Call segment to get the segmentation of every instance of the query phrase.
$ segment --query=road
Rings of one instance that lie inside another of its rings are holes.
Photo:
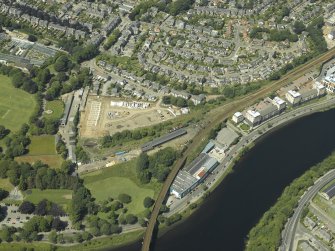
[[[283,78],[264,87],[255,93],[239,98],[208,113],[206,117],[211,118],[210,125],[203,128],[197,135],[182,156],[176,163],[164,183],[155,203],[150,220],[149,221],[145,235],[143,240],[142,251],[149,251],[154,228],[155,228],[158,215],[159,215],[159,211],[165,199],[171,185],[178,172],[184,165],[188,157],[192,152],[193,149],[197,149],[203,140],[207,138],[211,129],[230,117],[235,112],[242,109],[247,106],[252,104],[259,99],[268,96],[272,92],[300,77],[307,73],[312,69],[334,57],[335,53],[335,47],[320,56],[297,68],[293,71],[286,74]]]
[[[319,190],[332,180],[335,179],[335,170],[332,170],[325,175],[316,182],[315,183],[301,198],[298,206],[295,210],[293,215],[288,221],[282,235],[282,243],[279,249],[281,251],[291,251],[292,249],[292,245],[294,240],[294,236],[296,231],[297,225],[299,221],[301,213],[306,204],[317,194]]]
[[[257,128],[248,134],[242,137],[238,143],[229,150],[227,157],[223,159],[219,166],[215,169],[214,173],[210,175],[206,178],[205,183],[209,189],[216,185],[216,180],[220,180],[221,178],[226,172],[231,164],[234,160],[234,157],[238,155],[239,151],[244,147],[250,144],[266,133],[274,129],[279,126],[299,117],[305,116],[318,111],[325,109],[329,107],[335,106],[335,97],[331,96],[329,98],[320,102],[309,104],[298,108],[288,112],[283,113],[279,116],[274,117],[262,124]],[[193,192],[187,195],[183,198],[174,200],[170,207],[170,211],[164,216],[168,217],[178,212],[182,211],[187,207],[189,203],[195,202],[204,195],[205,191],[200,188],[196,188]]]

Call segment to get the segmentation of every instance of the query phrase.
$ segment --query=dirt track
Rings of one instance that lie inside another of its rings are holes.
[[[206,117],[211,119],[208,124],[203,130],[199,132],[188,147],[188,148],[184,153],[183,157],[178,160],[174,166],[161,189],[153,209],[143,240],[142,251],[149,251],[152,237],[160,209],[172,183],[179,170],[182,168],[189,154],[201,144],[202,140],[206,138],[212,128],[231,116],[235,112],[242,109],[247,106],[252,104],[257,100],[265,97],[272,92],[277,90],[301,76],[305,74],[313,68],[331,59],[335,54],[335,47],[324,54],[315,59],[314,59],[303,65],[298,67],[293,71],[288,73],[281,79],[266,86],[254,93],[237,99],[211,111]]]

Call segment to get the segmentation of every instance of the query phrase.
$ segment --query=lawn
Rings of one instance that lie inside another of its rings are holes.
[[[8,191],[9,192],[15,187],[10,183],[8,178],[4,179],[0,179],[0,188],[1,188]]]
[[[64,103],[60,100],[52,100],[54,101],[49,101],[46,103],[46,107],[45,110],[49,110],[53,112],[49,114],[45,113],[44,112],[44,117],[46,118],[55,119],[59,119],[63,116],[64,108]]]
[[[117,198],[118,194],[125,193],[131,196],[132,202],[128,204],[123,205],[128,208],[129,212],[134,214],[138,214],[145,210],[143,203],[144,198],[148,196],[153,198],[154,194],[154,191],[150,189],[142,188],[138,186],[128,178],[116,177],[111,177],[98,181],[86,184],[86,187],[90,190],[92,194],[98,201],[102,201],[108,199],[108,197]]]
[[[46,135],[44,136],[32,136],[31,139],[31,143],[28,148],[29,151],[28,154],[23,156],[17,157],[15,159],[20,162],[26,162],[33,163],[39,160],[53,168],[59,168],[61,165],[63,161],[62,157],[56,153],[55,142],[55,136],[50,135]]]
[[[69,207],[72,197],[72,190],[64,189],[50,189],[42,190],[36,189],[32,189],[27,191],[24,193],[24,199],[36,204],[39,202],[44,199],[48,199],[48,200],[63,206],[64,210],[65,210]],[[31,191],[31,193],[28,192]]]
[[[143,201],[146,196],[151,196],[149,197],[155,198],[160,190],[161,184],[157,182],[153,181],[146,185],[140,184],[136,177],[135,164],[135,160],[130,161],[94,172],[83,175],[82,176],[85,185],[91,192],[93,196],[99,201],[107,199],[110,197],[116,198],[120,193],[124,193],[129,194],[132,198],[132,202],[126,205],[125,205],[131,213],[138,214],[144,211]]]
[[[20,129],[20,128],[23,123],[27,123],[29,119],[32,114],[36,104],[34,96],[20,89],[18,89],[12,86],[11,79],[8,77],[0,74],[0,124],[4,126],[12,131],[16,131]]]

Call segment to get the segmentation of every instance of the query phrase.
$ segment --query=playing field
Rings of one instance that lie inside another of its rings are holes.
[[[53,168],[59,168],[64,160],[56,153],[55,142],[55,136],[51,135],[44,135],[42,136],[32,136],[31,139],[31,143],[28,148],[29,151],[27,155],[22,156],[15,158],[17,161],[22,162],[28,162],[32,164],[33,163],[39,160]]]
[[[32,114],[33,111],[36,104],[34,96],[20,89],[13,87],[11,83],[11,79],[4,75],[0,75],[0,124],[4,126],[12,131],[15,131],[19,130],[22,124],[28,122],[29,118]]]
[[[55,119],[59,119],[63,116],[64,108],[64,103],[60,100],[55,100],[51,101],[48,101],[46,104],[45,110],[48,111],[44,113],[44,117],[46,118]],[[52,113],[47,113],[50,112]]]
[[[1,188],[8,191],[9,192],[15,187],[10,183],[8,178],[4,179],[1,178],[0,181],[0,188]]]
[[[134,182],[127,178],[117,177],[109,177],[109,178],[86,184],[86,186],[91,192],[93,196],[98,201],[106,200],[109,196],[117,200],[118,194],[125,193],[131,196],[132,202],[123,206],[127,207],[129,212],[135,214],[141,213],[145,209],[143,205],[143,201],[145,197],[149,196],[150,197],[154,197],[154,191],[150,189],[138,187]]]
[[[27,191],[24,195],[25,195],[24,199],[36,204],[41,201],[41,200],[46,199],[57,204],[61,205],[65,211],[69,207],[72,197],[72,192],[71,190],[63,189],[50,189],[42,190],[36,189],[32,189]]]

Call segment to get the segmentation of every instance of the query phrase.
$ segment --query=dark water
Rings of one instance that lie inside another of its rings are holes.
[[[310,167],[326,158],[335,148],[335,109],[326,112],[314,114],[304,118],[297,120],[266,136],[236,165],[234,169],[211,195],[199,210],[181,224],[177,226],[157,240],[154,250],[159,251],[236,251],[243,250],[246,237],[250,229],[257,223],[259,219],[275,202],[285,187],[302,174]],[[140,251],[140,242],[118,249],[116,251]]]

